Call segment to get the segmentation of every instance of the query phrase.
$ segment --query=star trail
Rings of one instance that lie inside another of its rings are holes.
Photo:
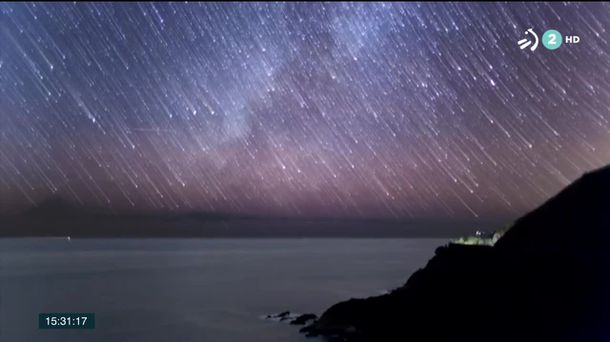
[[[201,211],[290,217],[473,218],[515,216],[535,207],[588,170],[610,163],[610,47],[607,29],[610,22],[610,3],[328,3],[130,3],[1,3],[0,8],[0,213],[30,208],[53,195],[84,205],[101,206],[114,210]],[[581,36],[581,42],[551,51],[541,46],[535,51],[520,50],[517,43],[531,26],[540,36],[547,28]]]

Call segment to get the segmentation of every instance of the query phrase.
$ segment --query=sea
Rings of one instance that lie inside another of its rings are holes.
[[[25,238],[21,239],[0,239],[0,341],[31,342],[109,341],[152,342],[292,342],[317,341],[298,333],[299,326],[265,319],[266,315],[285,311],[320,314],[331,305],[350,298],[378,295],[404,284],[411,274],[426,264],[437,247],[449,241],[442,239],[368,239],[361,238],[237,239],[107,239]],[[39,329],[40,313],[94,313],[96,326],[92,329]]]

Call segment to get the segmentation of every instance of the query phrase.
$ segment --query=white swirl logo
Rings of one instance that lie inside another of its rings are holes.
[[[517,42],[521,50],[525,49],[526,48],[531,45],[530,50],[531,51],[535,51],[538,46],[539,42],[539,40],[538,36],[533,30],[533,28],[529,28],[525,33],[527,35],[531,35],[533,38],[533,43],[531,39],[527,38],[522,39]]]

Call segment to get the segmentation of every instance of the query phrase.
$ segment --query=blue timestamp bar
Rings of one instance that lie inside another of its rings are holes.
[[[95,329],[95,317],[94,313],[39,313],[39,329]]]

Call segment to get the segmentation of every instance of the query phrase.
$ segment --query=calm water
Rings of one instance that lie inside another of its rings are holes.
[[[285,310],[319,313],[336,302],[352,297],[366,297],[399,286],[432,256],[435,248],[446,241],[435,239],[213,239],[208,240],[188,239],[115,240],[109,239],[77,240],[29,239],[0,239],[0,341],[169,341],[174,342],[311,341],[298,334],[298,328],[287,324],[262,320],[260,316]],[[96,316],[96,330],[38,330],[38,314],[42,312],[94,312]]]

